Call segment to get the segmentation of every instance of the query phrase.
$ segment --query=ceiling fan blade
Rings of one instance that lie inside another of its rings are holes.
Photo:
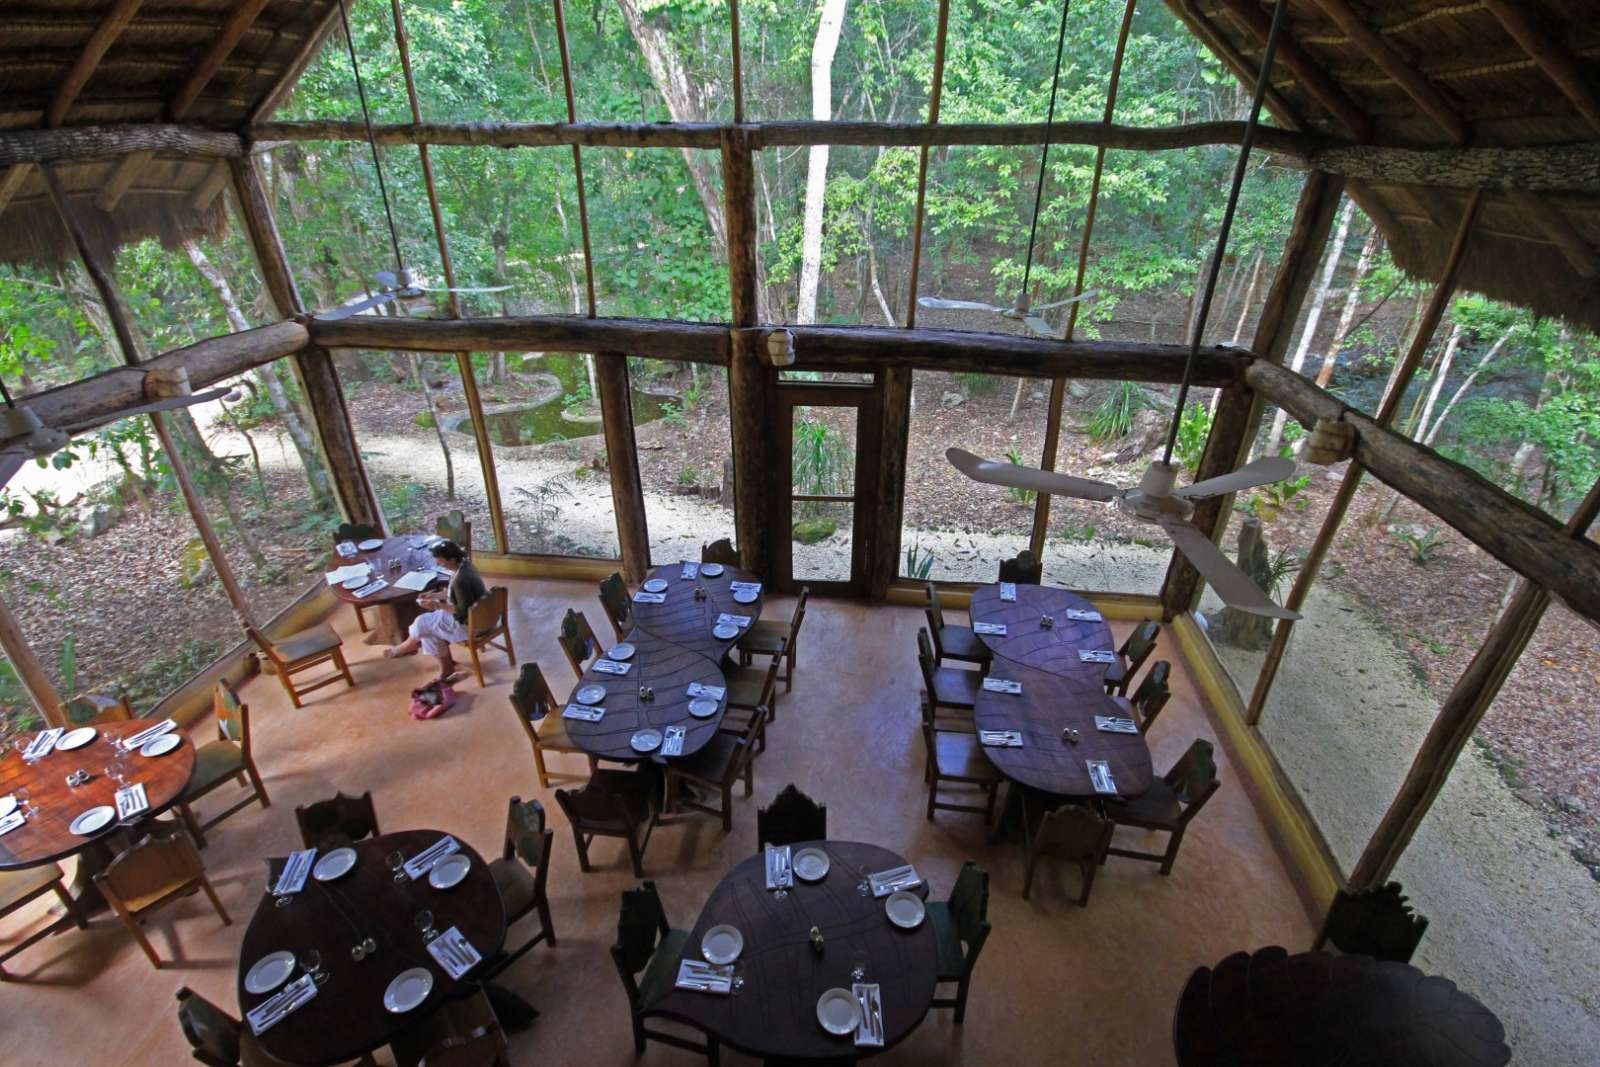
[[[66,433],[73,433],[109,422],[142,414],[148,414],[192,406],[225,397],[236,391],[226,387],[219,387],[207,391],[166,398],[130,408],[120,410],[109,416],[56,427]]]
[[[385,289],[398,289],[404,287],[399,277],[395,272],[380,270],[373,273],[373,278],[379,286]]]
[[[957,469],[970,478],[983,483],[1028,489],[1047,494],[1097,501],[1108,501],[1122,493],[1119,488],[1111,484],[1004,462],[988,460],[958,448],[949,448],[945,456]]]
[[[29,453],[21,449],[6,449],[0,451],[0,486],[4,486],[31,457]]]
[[[1213,478],[1173,491],[1173,496],[1195,499],[1207,498],[1284,480],[1292,476],[1296,469],[1295,461],[1282,457],[1262,457],[1230,473]]]
[[[925,296],[918,299],[919,306],[931,309],[960,310],[977,310],[1001,313],[1007,309],[990,304],[973,301],[957,300]]]
[[[1030,313],[1023,316],[1023,322],[1031,330],[1042,337],[1059,340],[1060,336],[1048,322],[1038,315]]]
[[[1176,546],[1195,567],[1217,595],[1230,607],[1251,614],[1283,619],[1300,619],[1299,614],[1275,603],[1207,537],[1196,527],[1185,521],[1168,519],[1159,521]]]
[[[484,293],[502,292],[512,289],[511,284],[492,287],[466,288],[461,287],[453,288],[433,288],[413,285],[413,289],[423,292]]]
[[[1098,290],[1087,290],[1079,294],[1062,300],[1040,305],[1034,305],[1033,311],[1043,311],[1065,306],[1084,300],[1090,300],[1098,296]]]
[[[374,307],[391,302],[402,295],[402,291],[387,291],[366,298],[355,303],[342,306],[331,311],[320,314],[314,317],[326,321],[334,321],[344,319]]]

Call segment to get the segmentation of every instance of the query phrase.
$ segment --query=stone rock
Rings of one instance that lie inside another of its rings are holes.
[[[123,515],[120,508],[104,505],[86,505],[77,512],[76,521],[83,535],[90,538],[98,537],[113,528]]]
[[[1067,388],[1068,392],[1071,397],[1078,400],[1083,400],[1089,398],[1092,393],[1092,390],[1088,383],[1075,379],[1068,381]]]
[[[1047,398],[1047,394],[1040,390],[1033,390],[1028,395],[1028,399],[1031,401],[1042,401]]]
[[[1558,796],[1555,806],[1564,813],[1575,815],[1582,815],[1587,813],[1587,806],[1581,797],[1573,794]]]
[[[961,394],[956,392],[946,392],[941,396],[940,405],[943,408],[953,408],[962,406],[967,399]]]

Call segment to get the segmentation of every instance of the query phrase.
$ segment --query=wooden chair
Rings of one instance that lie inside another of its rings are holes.
[[[719,1046],[716,1038],[707,1035],[704,1043],[646,1026],[644,1014],[674,987],[678,965],[689,937],[689,931],[671,928],[654,883],[646,880],[639,889],[623,891],[616,940],[610,952],[629,1001],[636,1055],[644,1054],[647,1039],[705,1055],[712,1067],[719,1063]]]
[[[163,964],[141,927],[143,916],[197,890],[203,890],[225,925],[232,923],[204,872],[205,868],[194,843],[184,834],[168,837],[147,837],[120,854],[102,871],[92,876],[95,885],[136,940],[153,965],[159,969]]]
[[[484,987],[480,985],[469,995],[444,1001],[438,1008],[400,1032],[390,1044],[390,1050],[398,1067],[509,1067],[507,1044],[503,1029]]]
[[[785,640],[780,638],[777,648],[777,654],[772,657],[764,670],[755,667],[741,668],[726,672],[727,688],[726,699],[729,712],[752,712],[758,708],[764,709],[768,721],[775,720],[778,672],[784,658]],[[742,718],[740,724],[733,728],[742,731]],[[728,720],[725,714],[724,723]]]
[[[1158,661],[1145,676],[1131,698],[1113,695],[1112,699],[1126,716],[1138,723],[1142,732],[1147,732],[1170,698],[1169,680],[1171,665],[1169,661]]]
[[[488,972],[489,976],[500,973],[542,940],[554,948],[557,942],[547,892],[547,881],[553,846],[553,832],[548,826],[543,805],[537,800],[525,801],[514,795],[509,801],[507,825],[502,855],[489,863],[489,871],[500,897],[508,927],[527,916],[538,914],[539,930],[518,947],[502,954],[493,961]]]
[[[1330,943],[1342,953],[1368,955],[1380,960],[1404,963],[1409,962],[1428,926],[1428,919],[1414,912],[1397,881],[1358,890],[1341,889],[1337,893],[1312,948],[1317,951]]]
[[[355,543],[371,539],[382,539],[385,535],[377,528],[366,524],[345,522],[340,524],[335,530],[333,538],[335,545],[347,541]],[[353,602],[352,607],[358,623],[359,630],[363,633],[369,632],[370,628],[365,617],[365,605]]]
[[[255,627],[245,626],[245,633],[268,658],[276,674],[295,708],[303,707],[302,697],[314,691],[342,680],[352,689],[355,684],[342,652],[342,640],[330,627],[323,625],[298,632],[278,642],[269,642]],[[325,663],[331,663],[336,672],[305,685],[296,685],[291,676]]]
[[[555,699],[538,663],[530,662],[523,665],[509,696],[510,703],[518,718],[533,750],[535,764],[541,788],[550,788],[550,777],[545,761],[545,751],[586,754],[591,775],[597,767],[596,759],[572,741],[567,732],[561,706]]]
[[[1075,863],[1080,869],[1081,891],[1077,901],[1079,907],[1086,907],[1096,872],[1103,861],[1114,831],[1114,824],[1089,807],[1071,803],[1060,803],[1052,809],[1048,803],[1049,798],[1033,790],[1023,789],[1021,793],[1025,874],[1022,897],[1029,900],[1033,879],[1039,859],[1045,854]]]
[[[510,1067],[511,1062],[508,1056],[508,1044],[503,1031],[497,1026],[480,1028],[466,1035],[445,1038],[419,1061],[419,1067]]]
[[[753,764],[767,719],[759,706],[749,718],[742,733],[735,735],[719,730],[706,745],[690,756],[669,760],[666,765],[666,802],[669,815],[684,808],[719,816],[724,834],[732,831],[732,796],[734,784],[742,777],[744,784],[744,795],[748,797],[753,793]],[[715,808],[685,795],[680,787],[683,782],[719,793],[720,807]]]
[[[944,708],[966,711],[973,709],[982,686],[982,672],[937,666],[937,659],[927,628],[919,628],[917,638],[919,663],[926,692],[930,697],[935,709]]]
[[[295,816],[304,848],[316,847],[320,849],[348,845],[380,833],[372,795],[369,790],[358,797],[348,796],[340,792],[331,798],[295,808]]]
[[[723,538],[703,545],[701,551],[701,563],[716,563],[726,566],[736,567],[740,565],[738,554],[730,539]]]
[[[922,700],[922,728],[926,757],[924,776],[929,788],[926,818],[931,821],[936,809],[982,814],[986,824],[992,822],[999,789],[1005,779],[983,752],[975,732],[940,730],[936,724],[932,707],[924,694]],[[975,787],[985,796],[984,804],[979,806],[938,799],[941,789],[946,782]]]
[[[281,1063],[264,1052],[248,1027],[215,1004],[185,986],[177,991],[179,1025],[191,1048],[193,1059],[210,1067],[281,1067]],[[369,1056],[363,1056],[359,1062],[363,1064],[375,1064]]]
[[[458,508],[436,518],[435,534],[455,543],[470,557],[472,550],[472,524]]]
[[[586,786],[575,790],[555,790],[555,795],[571,826],[582,872],[591,872],[588,849],[595,837],[619,837],[626,841],[635,877],[643,877],[642,856],[659,817],[660,781],[650,772],[603,769],[595,772]]]
[[[486,685],[479,651],[488,647],[506,652],[510,666],[516,666],[516,657],[509,625],[509,594],[505,586],[492,586],[486,595],[470,606],[467,625],[469,637],[463,643],[469,652],[475,674],[480,687]],[[495,638],[503,639],[503,644],[495,644]]]
[[[64,929],[69,924],[75,924],[82,929],[87,929],[87,918],[65,887],[63,870],[53,862],[24,869],[0,872],[0,918],[13,913],[46,893],[54,892],[65,912],[64,918],[48,924],[24,938],[8,945],[0,955],[0,982],[11,977],[2,964],[35,943]]]
[[[1168,846],[1164,853],[1148,853],[1111,847],[1106,854],[1161,863],[1161,875],[1169,875],[1188,824],[1219,786],[1212,743],[1198,738],[1167,773],[1155,781],[1146,792],[1135,798],[1108,800],[1105,807],[1107,815],[1117,826],[1125,826],[1170,833]]]
[[[992,660],[992,654],[971,627],[946,624],[938,592],[935,584],[929,581],[926,585],[926,603],[925,612],[936,665],[942,665],[945,660],[975,664],[986,668]]]
[[[569,608],[561,623],[558,640],[576,676],[581,678],[586,667],[592,659],[598,659],[602,654],[601,646],[584,614],[574,609]]]
[[[625,582],[620,573],[614,572],[599,583],[599,599],[603,609],[613,627],[617,640],[624,640],[628,631],[633,628],[632,601]]]
[[[759,620],[752,624],[738,644],[742,664],[749,665],[754,655],[762,655],[785,660],[784,680],[785,692],[792,691],[792,682],[795,666],[798,636],[804,619],[809,595],[809,586],[802,586],[794,610],[788,623]]]
[[[778,793],[770,805],[757,810],[757,842],[758,852],[768,845],[776,846],[791,845],[800,842],[825,840],[827,836],[827,806],[817,803],[791,783]]]
[[[205,848],[204,832],[257,800],[265,809],[271,804],[252,756],[249,710],[225,680],[219,680],[213,689],[213,709],[219,738],[200,746],[196,751],[194,769],[176,804],[181,819],[199,847]],[[231,781],[251,791],[230,807],[202,823],[196,819],[192,803]]]
[[[1039,585],[1042,580],[1042,562],[1035,557],[1030,550],[1019,551],[1016,557],[1003,560],[999,566],[999,581],[1020,584]]]
[[[927,903],[927,918],[931,921],[938,945],[938,983],[958,982],[958,994],[952,998],[935,997],[930,1004],[935,1008],[953,1008],[955,1024],[963,1023],[972,972],[992,927],[987,919],[988,874],[968,860],[963,865],[948,901]]]
[[[133,710],[125,695],[115,697],[99,694],[81,694],[62,703],[63,718],[73,727],[96,726],[108,723],[130,721],[136,717]]]
[[[1156,620],[1146,619],[1141,622],[1117,650],[1118,662],[1107,667],[1104,676],[1104,685],[1108,693],[1125,696],[1130,682],[1153,653],[1160,627]]]

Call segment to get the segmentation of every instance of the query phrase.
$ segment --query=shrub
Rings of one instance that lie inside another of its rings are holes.
[[[793,540],[801,544],[810,545],[826,540],[836,532],[837,524],[834,520],[823,518],[804,519],[794,524],[792,532]]]
[[[1104,395],[1089,422],[1088,431],[1092,439],[1098,442],[1111,441],[1125,436],[1132,428],[1134,415],[1141,409],[1152,409],[1156,406],[1149,393],[1137,382],[1118,382]]]

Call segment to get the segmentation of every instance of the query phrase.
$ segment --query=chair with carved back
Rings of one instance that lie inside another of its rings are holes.
[[[489,871],[500,897],[508,927],[531,915],[538,915],[539,929],[516,948],[507,950],[492,962],[488,971],[491,976],[503,970],[541,941],[554,947],[557,943],[547,891],[547,882],[553,846],[553,832],[548,825],[544,806],[537,800],[526,800],[514,795],[508,803],[508,818],[502,855],[489,863]]]
[[[436,518],[435,534],[455,543],[470,557],[472,550],[472,524],[458,508]]]
[[[1337,892],[1321,929],[1312,947],[1316,951],[1331,943],[1340,953],[1368,955],[1381,960],[1408,964],[1428,926],[1428,919],[1414,912],[1398,881],[1357,890],[1342,889]]]
[[[359,796],[348,796],[339,791],[334,797],[295,808],[296,821],[304,847],[324,849],[348,845],[369,837],[379,836],[380,831],[371,792],[367,791]]]
[[[53,892],[64,912],[62,919],[45,925],[20,940],[7,942],[0,954],[0,980],[7,980],[10,976],[2,964],[32,945],[64,929],[72,923],[87,930],[87,918],[66,888],[62,869],[53,862],[31,867],[0,872],[0,918],[25,907],[38,898]]]
[[[554,697],[538,663],[530,662],[523,665],[509,695],[510,703],[530,743],[541,788],[550,788],[551,775],[545,763],[545,752],[586,754],[591,775],[596,768],[596,759],[575,743],[567,732],[561,706]]]
[[[775,720],[778,674],[783,662],[786,639],[780,638],[776,653],[765,667],[742,667],[725,671],[727,710],[723,725],[728,726],[728,715],[732,715],[736,721],[743,719],[739,712],[749,713],[757,708],[764,708],[769,722]],[[731,729],[742,730],[742,725],[732,725]]]
[[[689,931],[671,928],[654,883],[646,880],[639,888],[623,891],[616,940],[610,951],[628,999],[636,1053],[642,1056],[648,1039],[704,1055],[713,1067],[719,1063],[719,1044],[710,1034],[701,1042],[644,1025],[646,1013],[674,987],[678,965],[689,938]]]
[[[389,1047],[397,1067],[510,1067],[507,1039],[484,984],[478,984],[470,994],[446,1000],[427,1016],[419,1019],[397,1035]]]
[[[605,613],[613,627],[617,640],[624,640],[627,634],[633,627],[632,602],[625,581],[620,573],[614,572],[599,583],[599,599]]]
[[[931,921],[938,946],[938,983],[957,983],[958,989],[954,997],[941,998],[937,996],[930,1002],[933,1008],[954,1008],[954,1023],[963,1023],[972,974],[991,929],[987,916],[989,875],[971,860],[964,862],[948,900],[927,903],[927,918]]]
[[[800,842],[825,840],[827,836],[827,805],[817,803],[791,782],[776,795],[770,804],[757,810],[757,847],[759,853],[767,846],[791,845]]]
[[[555,796],[571,827],[582,872],[590,872],[589,848],[596,837],[620,838],[626,842],[635,877],[643,877],[642,857],[659,816],[660,778],[647,770],[633,771],[603,769],[595,772],[583,788],[571,790],[555,789]]]
[[[1170,873],[1188,824],[1220,786],[1212,743],[1198,738],[1165,775],[1155,780],[1147,791],[1137,797],[1108,799],[1105,806],[1107,816],[1117,825],[1157,831],[1166,831],[1169,835],[1168,845],[1164,853],[1149,853],[1112,847],[1105,854],[1160,863],[1162,876]]]
[[[122,852],[103,870],[93,876],[93,883],[157,969],[163,965],[141,926],[145,916],[183,897],[202,889],[225,925],[232,923],[206,875],[203,862],[193,842],[186,835],[178,834],[167,837],[147,837]]]
[[[982,685],[982,672],[956,668],[940,667],[927,628],[919,628],[917,636],[918,660],[926,691],[935,709],[951,709],[961,713],[969,721]]]
[[[1039,859],[1046,855],[1077,864],[1080,873],[1081,891],[1076,903],[1081,907],[1087,906],[1095,875],[1103,861],[1114,831],[1114,824],[1091,807],[1072,803],[1049,804],[1050,798],[1033,790],[1021,789],[1021,804],[1025,871],[1022,896],[1028,900]]]
[[[984,753],[974,730],[943,729],[935,718],[935,710],[924,693],[921,697],[922,727],[925,750],[925,780],[929,788],[926,818],[931,821],[936,809],[981,814],[987,823],[992,822],[999,789],[1005,779]],[[941,793],[949,793],[946,783],[975,788],[984,800],[983,806],[941,798]]]
[[[971,627],[950,624],[945,621],[942,606],[937,588],[932,581],[925,585],[926,597],[925,613],[936,665],[942,665],[945,660],[974,664],[984,668],[992,661],[992,654]]]
[[[738,644],[741,665],[749,665],[756,654],[783,659],[785,663],[783,678],[786,692],[791,691],[797,653],[797,642],[806,612],[809,595],[809,586],[802,586],[789,622],[777,620],[757,620],[746,632]]]
[[[742,777],[745,797],[753,793],[753,762],[760,750],[762,735],[768,718],[758,706],[748,719],[742,732],[735,734],[719,730],[708,743],[690,756],[671,759],[666,765],[667,814],[686,808],[720,817],[724,834],[732,831],[733,787]],[[694,798],[691,792],[681,788],[682,783],[692,785],[720,796],[720,807],[715,807]]]
[[[263,808],[271,806],[261,775],[253,760],[249,708],[226,681],[219,679],[213,689],[213,709],[218,735],[217,739],[197,747],[194,769],[175,806],[185,826],[202,849],[206,844],[204,832],[257,800]],[[193,810],[193,802],[231,782],[251,791],[230,806],[204,822],[199,821]]]
[[[603,650],[585,615],[576,609],[568,609],[560,625],[558,640],[576,676],[580,678],[591,661],[602,656]]]
[[[737,551],[729,538],[723,538],[702,545],[701,552],[701,562],[735,567],[739,566],[739,559]]]
[[[383,539],[384,535],[381,530],[368,524],[345,522],[336,527],[333,537],[335,545],[346,542],[357,544],[365,540]],[[369,626],[364,613],[365,605],[353,602],[352,607],[357,619],[359,630],[364,633],[369,632]]]
[[[298,632],[278,641],[270,641],[253,626],[245,626],[246,634],[266,656],[294,706],[299,709],[304,706],[302,698],[310,693],[343,680],[349,688],[354,688],[355,683],[342,652],[342,640],[330,626],[322,625]],[[309,684],[297,684],[291,676],[324,664],[331,665],[334,672],[321,677]]]
[[[246,1025],[209,1000],[186,987],[181,987],[176,993],[180,1028],[190,1045],[193,1059],[210,1067],[282,1067],[282,1062],[267,1055]],[[364,1065],[376,1063],[368,1055],[358,1061]]]
[[[1104,675],[1104,685],[1108,693],[1125,696],[1132,680],[1155,650],[1160,625],[1155,619],[1147,619],[1142,621],[1116,651],[1117,662],[1106,667]]]
[[[489,648],[504,651],[511,666],[516,666],[516,656],[509,623],[509,594],[506,587],[497,585],[490,588],[487,594],[472,604],[469,610],[467,624],[468,637],[462,644],[466,645],[480,687],[486,684],[480,654],[482,649]],[[496,638],[501,640],[501,644],[494,643]]]
[[[1042,562],[1034,556],[1031,551],[1024,549],[1015,557],[1003,560],[999,566],[999,581],[1008,583],[1038,585],[1042,580]]]
[[[1130,698],[1115,695],[1111,698],[1127,717],[1131,718],[1139,725],[1141,732],[1147,733],[1170,698],[1169,682],[1171,666],[1169,661],[1158,661],[1145,676]]]
[[[71,727],[96,726],[108,723],[132,721],[135,714],[126,696],[112,696],[100,694],[81,694],[62,703],[63,716]]]

